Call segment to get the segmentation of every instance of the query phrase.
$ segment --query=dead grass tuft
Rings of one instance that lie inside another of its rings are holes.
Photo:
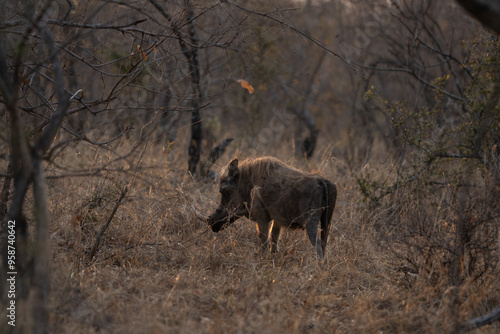
[[[189,176],[177,171],[182,169],[181,159],[173,159],[162,169],[150,169],[138,174],[126,200],[118,210],[93,261],[88,264],[86,257],[99,229],[106,220],[119,194],[119,189],[129,178],[115,175],[93,180],[51,180],[52,240],[53,250],[51,303],[51,331],[55,333],[96,333],[100,332],[133,333],[303,333],[401,332],[426,333],[451,332],[459,323],[488,312],[500,304],[499,274],[489,273],[480,280],[453,287],[447,284],[445,269],[434,262],[430,271],[410,266],[385,242],[380,242],[380,219],[359,201],[355,175],[332,160],[308,163],[307,170],[321,170],[326,177],[337,182],[339,196],[323,271],[318,268],[313,249],[302,231],[288,230],[281,236],[279,253],[262,257],[254,224],[244,219],[216,235],[195,217],[190,205],[206,214],[217,206],[218,194],[214,183],[197,183]],[[476,333],[495,333],[500,327],[498,323],[479,329]]]

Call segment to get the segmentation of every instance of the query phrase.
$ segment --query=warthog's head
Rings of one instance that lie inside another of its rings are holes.
[[[220,185],[221,201],[219,206],[214,213],[209,216],[207,222],[214,232],[218,232],[239,218],[248,215],[248,210],[241,193],[240,182],[240,172],[238,168],[238,160],[235,158],[223,172],[220,179]]]

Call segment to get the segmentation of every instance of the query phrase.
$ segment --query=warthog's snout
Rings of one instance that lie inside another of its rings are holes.
[[[244,214],[237,210],[230,211],[227,209],[221,206],[214,213],[208,217],[207,221],[209,226],[211,227],[213,232],[217,233],[225,228],[231,224],[240,217],[244,216]]]
[[[228,215],[227,211],[223,207],[219,207],[213,214],[208,217],[207,222],[210,227],[211,227],[213,232],[217,233],[225,227],[225,226],[228,222]]]

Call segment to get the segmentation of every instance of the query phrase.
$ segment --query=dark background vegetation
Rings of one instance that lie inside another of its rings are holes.
[[[1,332],[145,332],[263,333],[288,332],[465,332],[481,322],[468,322],[500,308],[499,226],[500,212],[500,43],[498,39],[500,5],[478,1],[280,1],[100,1],[0,1],[0,155],[2,243],[2,279],[5,283],[8,221],[16,220],[17,320],[15,329],[2,321]],[[262,256],[253,224],[244,220],[215,236],[196,217],[214,210],[218,201],[216,173],[235,156],[240,159],[271,155],[306,171],[320,173],[336,183],[339,193],[324,270],[319,269],[312,249],[300,230],[283,234],[279,254]],[[475,330],[486,333],[498,332],[498,321]],[[1,301],[8,301],[4,284],[0,284]],[[248,82],[255,92],[244,87],[241,80]]]

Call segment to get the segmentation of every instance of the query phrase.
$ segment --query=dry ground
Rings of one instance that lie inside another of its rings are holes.
[[[154,154],[147,163],[162,168],[152,168],[125,175],[109,173],[105,178],[63,179],[50,181],[52,225],[52,287],[50,303],[51,333],[385,333],[436,333],[451,332],[459,323],[486,313],[500,303],[500,290],[497,277],[486,277],[480,282],[471,282],[460,287],[447,287],[434,277],[447,274],[436,265],[432,280],[426,272],[409,270],[402,259],[381,242],[370,222],[370,214],[360,201],[355,175],[340,160],[324,157],[316,162],[295,165],[309,171],[318,171],[338,184],[339,195],[324,270],[318,268],[313,249],[302,231],[287,231],[281,236],[279,253],[262,257],[254,225],[250,221],[242,220],[218,234],[214,234],[195,217],[192,206],[204,214],[214,209],[218,200],[215,182],[196,182],[184,172],[184,158]],[[97,232],[106,220],[125,181],[131,187],[126,200],[119,208],[94,259],[90,263],[85,260]],[[479,329],[475,333],[499,333],[500,327],[499,323]],[[26,319],[17,330],[29,329],[30,322]],[[221,158],[225,164],[230,157]]]

